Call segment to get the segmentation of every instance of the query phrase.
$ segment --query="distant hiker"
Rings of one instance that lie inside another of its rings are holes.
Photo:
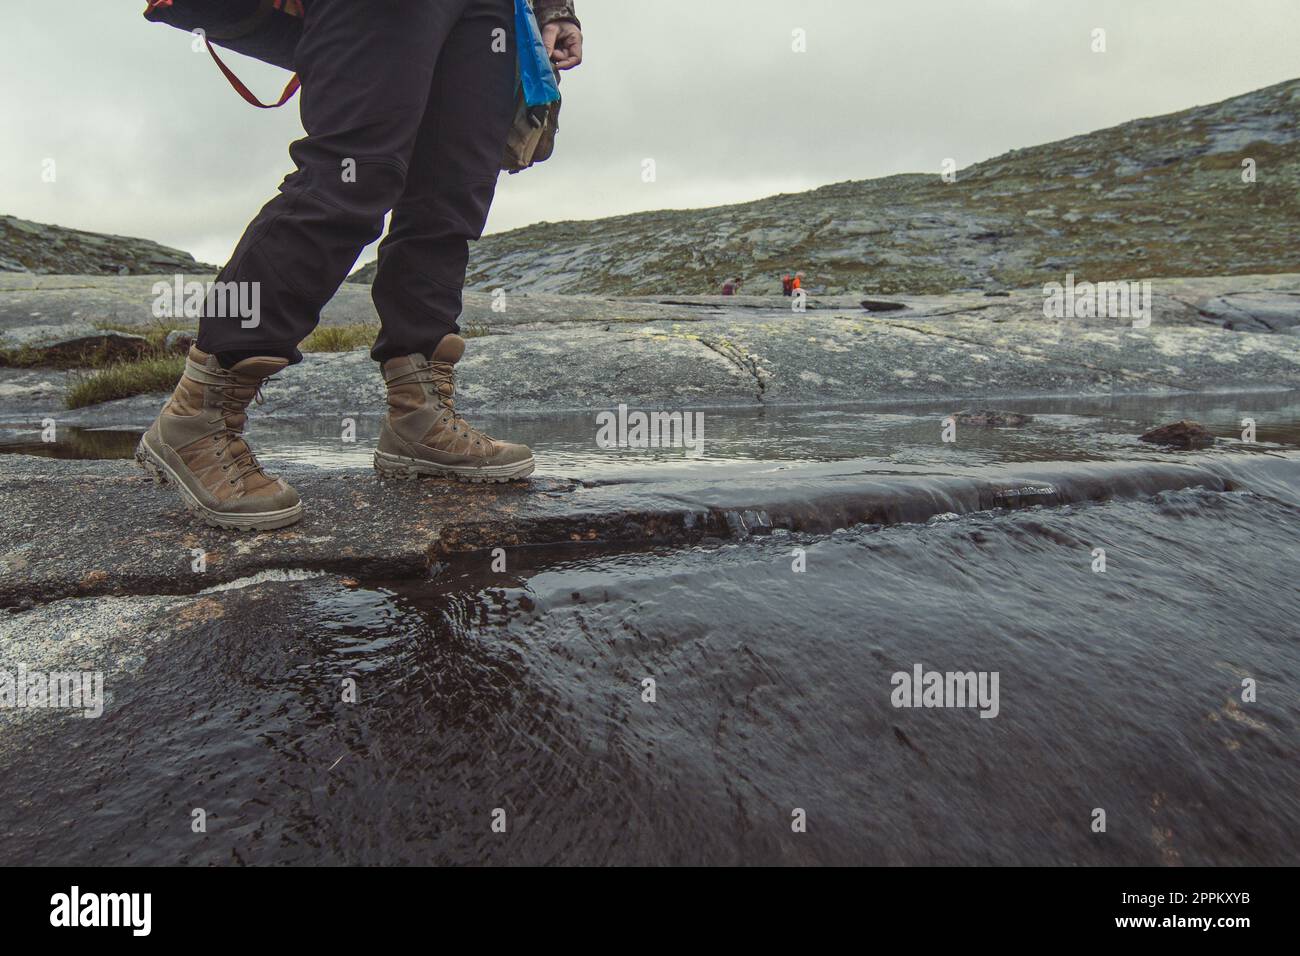
[[[289,148],[296,167],[249,226],[217,280],[227,290],[251,289],[254,316],[234,317],[209,301],[180,383],[136,450],[141,464],[175,486],[189,508],[212,526],[245,530],[280,528],[300,521],[303,506],[295,489],[263,469],[243,435],[248,409],[269,377],[302,360],[298,345],[311,332],[366,245],[378,238],[391,211],[391,227],[380,248],[372,295],[382,326],[370,356],[380,364],[389,402],[374,459],[379,474],[404,478],[433,475],[477,482],[509,481],[532,474],[535,462],[529,447],[494,440],[468,424],[454,408],[455,368],[467,345],[458,334],[470,240],[480,238],[516,119],[520,80],[531,112],[538,108],[527,88],[552,83],[551,67],[565,71],[582,63],[582,31],[570,0],[533,0],[536,21],[523,0],[405,0],[375,3],[352,0],[305,0],[306,15],[293,62],[301,78],[301,118],[306,134]]]
[[[805,272],[797,272],[792,280],[791,286],[792,292],[795,290],[800,290],[802,287],[802,281],[805,275]]]
[[[741,281],[739,278],[732,278],[723,283],[721,295],[730,296],[738,294]]]
[[[793,283],[794,281],[792,276],[787,273],[782,276],[782,291],[783,295],[788,297],[791,296],[794,287]]]

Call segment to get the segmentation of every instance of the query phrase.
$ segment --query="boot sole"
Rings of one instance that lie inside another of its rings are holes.
[[[149,447],[143,436],[135,452],[135,459],[141,468],[157,480],[160,485],[171,484],[177,489],[186,508],[211,526],[228,530],[247,531],[273,530],[291,525],[301,520],[304,511],[301,503],[290,508],[276,511],[247,514],[232,514],[219,512],[205,506],[193,493],[166,462]]]
[[[407,480],[419,477],[443,477],[471,483],[502,483],[525,478],[535,471],[535,461],[531,456],[526,460],[506,465],[488,466],[461,466],[439,465],[432,462],[376,451],[374,457],[374,467],[382,477]]]

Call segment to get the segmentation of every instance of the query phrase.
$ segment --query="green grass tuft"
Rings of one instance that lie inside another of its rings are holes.
[[[373,343],[379,332],[379,326],[371,322],[338,326],[318,326],[298,347],[303,352],[342,352],[364,347],[368,349]]]
[[[181,376],[186,361],[183,356],[159,354],[133,361],[119,362],[88,373],[73,375],[65,399],[66,408],[74,409],[141,394],[171,391]]]

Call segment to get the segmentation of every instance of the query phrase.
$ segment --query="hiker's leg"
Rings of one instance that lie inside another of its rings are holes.
[[[255,328],[243,328],[239,318],[208,317],[201,323],[198,344],[204,352],[276,355],[299,361],[297,345],[318,323],[320,310],[335,293],[363,248],[381,233],[384,216],[402,195],[411,154],[423,120],[439,51],[470,0],[311,0],[295,59],[302,82],[300,110],[306,136],[289,148],[297,168],[249,226],[219,278],[220,282],[257,283],[260,308]]]
[[[429,99],[412,158],[404,192],[394,210],[389,232],[381,246],[372,294],[383,326],[371,356],[379,362],[416,353],[429,356],[446,333],[457,331],[470,240],[480,237],[490,208],[513,114],[516,70],[512,0],[468,0],[463,15],[448,36],[433,76]]]
[[[388,237],[382,245],[373,294],[383,327],[371,355],[381,362],[390,401],[375,454],[375,466],[382,475],[393,477],[443,476],[471,482],[516,480],[529,476],[536,465],[528,447],[496,440],[478,431],[457,414],[454,404],[456,368],[466,345],[456,332],[470,241],[481,235],[494,192],[514,107],[515,62],[512,0],[471,0],[447,40],[434,75],[426,115],[419,134],[405,191],[394,211]]]

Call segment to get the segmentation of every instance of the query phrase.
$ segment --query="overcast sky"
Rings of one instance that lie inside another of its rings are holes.
[[[586,34],[586,64],[565,76],[562,129],[556,156],[546,164],[502,180],[488,230],[499,231],[542,220],[585,219],[646,209],[708,206],[900,172],[936,172],[946,156],[964,166],[1006,151],[1225,98],[1300,75],[1300,4],[1291,0],[576,0]],[[194,53],[185,34],[141,19],[142,0],[61,0],[58,4],[6,0],[0,50],[4,115],[0,136],[0,212],[78,228],[148,237],[221,264],[253,215],[290,169],[285,145],[301,133],[294,105],[272,114],[251,109],[233,93],[204,53]],[[240,60],[240,73],[265,97],[279,90],[286,76],[276,69]],[[1092,30],[1106,29],[1107,53],[1092,53]],[[642,160],[656,160],[657,182],[642,182]],[[806,53],[791,50],[796,29],[806,31]],[[43,162],[55,161],[56,182],[42,182]]]

